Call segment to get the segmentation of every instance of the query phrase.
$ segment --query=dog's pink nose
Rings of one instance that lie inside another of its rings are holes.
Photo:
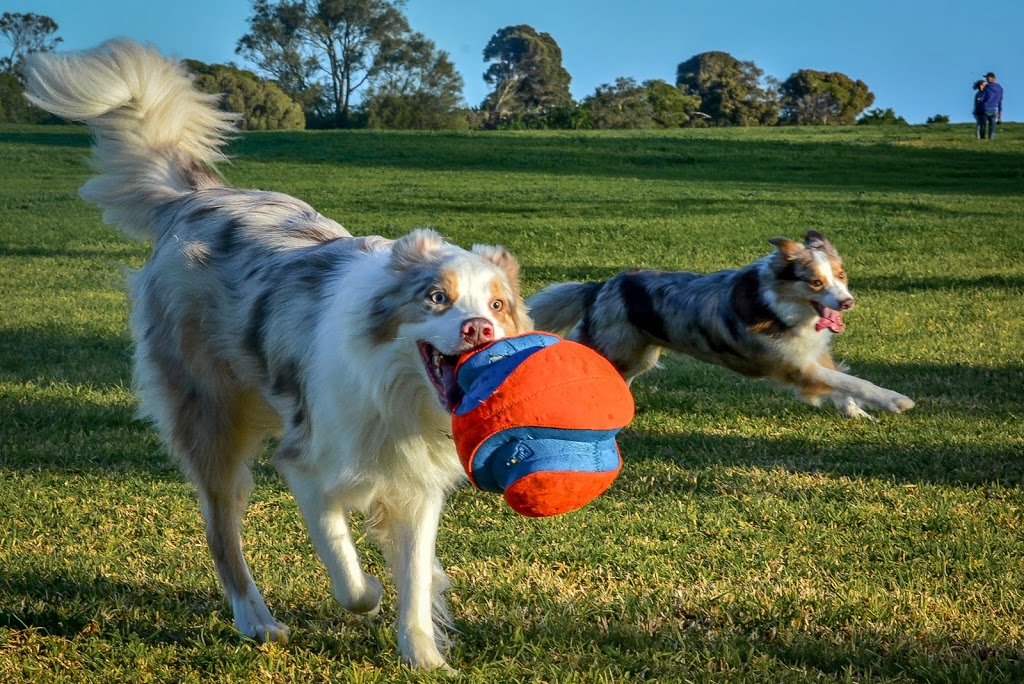
[[[853,308],[854,304],[854,299],[852,298],[841,300],[840,305],[841,310],[845,311]]]
[[[476,346],[494,340],[495,334],[493,325],[487,319],[478,317],[466,320],[463,325],[461,331],[462,338],[466,343]]]

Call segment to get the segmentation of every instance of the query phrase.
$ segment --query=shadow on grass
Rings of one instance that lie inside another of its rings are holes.
[[[1013,647],[981,640],[967,644],[952,642],[947,634],[888,634],[867,622],[850,621],[839,624],[811,624],[794,628],[784,616],[743,617],[735,606],[723,608],[728,614],[715,617],[691,615],[649,617],[632,623],[622,616],[633,614],[618,605],[595,606],[582,598],[577,606],[562,600],[522,596],[523,603],[540,602],[548,609],[524,626],[515,617],[505,621],[498,617],[459,623],[465,656],[481,662],[508,643],[525,643],[537,651],[555,654],[554,658],[565,657],[564,668],[580,657],[593,669],[611,672],[624,681],[702,681],[709,677],[776,677],[788,669],[802,674],[793,681],[835,677],[838,681],[912,676],[927,681],[971,681],[1018,682],[1024,673],[1024,653]],[[660,599],[635,595],[624,602],[640,601],[650,605]],[[665,603],[654,608],[664,613],[678,612]]]
[[[214,658],[222,657],[226,648],[233,656],[263,658],[261,646],[234,629],[231,610],[220,591],[210,560],[208,588],[198,591],[169,582],[116,580],[102,576],[77,576],[70,572],[17,572],[0,575],[0,628],[40,631],[44,636],[72,640],[85,637],[101,640],[116,648],[127,640],[150,647],[169,645],[199,649]],[[393,640],[394,614],[372,621],[345,612],[327,595],[311,604],[302,599],[282,603],[282,597],[270,593],[266,594],[275,616],[295,630],[286,648],[292,652],[321,656],[328,652],[345,659],[355,651],[368,655],[372,667],[381,667],[397,660]]]
[[[989,289],[1014,290],[1019,291],[1024,290],[1024,276],[996,274],[974,277],[963,277],[954,275],[920,278],[908,277],[901,274],[889,276],[859,276],[855,284],[851,289],[882,290],[897,292],[933,292],[937,290],[956,290],[965,291]]]
[[[1014,151],[977,150],[966,148],[933,148],[893,144],[884,138],[851,144],[845,141],[799,140],[782,138],[734,139],[651,134],[630,136],[577,135],[571,134],[541,135],[436,133],[395,132],[347,134],[343,132],[308,134],[246,135],[233,142],[230,153],[246,161],[369,166],[435,171],[534,172],[563,175],[713,182],[767,183],[776,188],[798,187],[841,190],[846,193],[869,189],[890,192],[951,192],[991,196],[1019,194],[1019,183],[1024,177],[1024,160]]]
[[[91,144],[91,137],[86,126],[80,125],[55,125],[53,126],[20,126],[0,127],[0,143],[28,144],[82,148],[88,148]]]
[[[121,385],[130,385],[132,349],[127,330],[122,336],[112,337],[85,334],[75,335],[62,330],[0,329],[0,378],[25,383],[63,383],[100,386]]]
[[[223,607],[223,601],[212,583],[210,593],[201,593],[167,585],[123,582],[100,576],[88,578],[52,573],[39,574],[5,574],[0,580],[0,594],[17,598],[22,607],[0,606],[0,626],[16,629],[38,629],[48,636],[74,638],[98,627],[97,620],[104,620],[103,630],[136,635],[145,642],[195,644],[197,635],[193,633],[176,633],[142,621],[130,620],[126,614],[123,621],[106,622],[105,616],[136,611],[175,612],[183,616],[208,614]]]
[[[1024,461],[1019,456],[1024,437],[1020,422],[1019,388],[1024,386],[1024,366],[985,368],[923,364],[853,364],[850,373],[904,393],[916,400],[916,408],[897,416],[872,411],[881,423],[845,420],[831,406],[811,407],[765,381],[752,381],[685,358],[671,357],[664,368],[640,378],[632,387],[637,401],[637,419],[619,437],[625,461],[664,461],[688,469],[720,466],[771,469],[911,483],[953,484],[959,486],[1024,485]],[[673,427],[664,432],[642,427],[656,425],[666,416]],[[752,434],[748,437],[721,433],[729,431]]]
[[[227,152],[247,162],[376,167],[430,171],[474,171],[504,173],[535,172],[559,175],[715,182],[764,183],[777,188],[796,187],[858,191],[965,193],[984,196],[1018,195],[1024,172],[1024,161],[1014,150],[938,148],[900,144],[901,140],[869,137],[825,140],[790,138],[783,131],[774,136],[722,138],[651,133],[637,135],[474,133],[387,131],[320,131],[300,132],[250,133],[237,138]],[[0,131],[0,143],[8,143],[88,147],[90,138],[84,128],[16,127]],[[903,138],[913,141],[921,135],[910,130]]]
[[[18,246],[0,244],[0,257],[28,257],[61,258],[115,261],[120,265],[126,263],[134,257],[145,256],[146,252],[137,246],[126,242],[119,242],[107,245],[101,248],[61,247],[32,245]]]
[[[487,667],[504,662],[513,670],[530,666],[509,652],[526,644],[530,651],[545,653],[543,667],[601,671],[625,680],[676,681],[719,675],[774,675],[791,668],[807,677],[900,678],[910,676],[928,681],[1018,682],[1024,674],[1024,654],[1016,647],[980,640],[960,644],[945,634],[884,632],[869,623],[851,619],[794,626],[784,605],[760,615],[745,615],[740,607],[708,597],[708,606],[674,606],[663,597],[644,595],[643,588],[614,601],[596,601],[581,594],[578,601],[568,602],[533,588],[533,592],[506,598],[514,605],[544,607],[524,621],[518,611],[490,611],[490,617],[457,621],[455,667]],[[0,580],[0,595],[12,603],[0,606],[0,626],[14,630],[37,630],[48,637],[72,640],[90,636],[110,643],[113,648],[127,640],[138,646],[176,646],[218,653],[226,642],[233,647],[247,643],[234,629],[213,581],[206,592],[150,582],[132,582],[48,572],[5,574]],[[370,656],[374,667],[386,666],[393,659],[392,616],[373,627],[364,622],[339,624],[313,607],[291,606],[291,610],[310,610],[316,620],[286,647],[291,651],[342,658]],[[211,630],[206,616],[220,610],[222,618]],[[304,617],[280,614],[298,627]],[[260,649],[253,644],[252,658],[260,658]],[[375,635],[382,628],[390,634]]]

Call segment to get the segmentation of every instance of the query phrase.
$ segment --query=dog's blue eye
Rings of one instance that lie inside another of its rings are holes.
[[[447,303],[448,299],[447,295],[441,291],[433,291],[428,297],[433,304],[440,305]]]

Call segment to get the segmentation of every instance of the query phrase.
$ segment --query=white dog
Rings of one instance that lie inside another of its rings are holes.
[[[450,409],[457,400],[453,369],[457,355],[482,343],[532,328],[517,283],[518,262],[502,247],[476,246],[470,252],[447,243],[431,231],[418,231],[396,241],[375,237],[356,238],[300,201],[287,195],[226,187],[209,165],[224,158],[219,149],[232,129],[231,117],[215,109],[216,97],[197,92],[182,65],[128,40],[116,40],[80,54],[36,54],[27,68],[30,101],[62,117],[88,122],[95,135],[94,166],[101,173],[82,188],[82,197],[104,209],[104,220],[133,237],[154,242],[153,255],[130,280],[134,305],[130,323],[136,347],[135,382],[143,408],[198,489],[209,546],[238,630],[258,640],[284,640],[289,629],[273,618],[251,576],[242,549],[240,526],[252,478],[247,464],[270,433],[282,435],[273,461],[297,498],[316,550],[328,568],[337,601],[352,613],[375,614],[380,608],[382,584],[363,572],[348,521],[348,508],[366,512],[369,530],[388,560],[398,591],[397,639],[403,660],[418,668],[447,667],[441,651],[446,608],[441,595],[448,582],[435,556],[435,540],[444,499],[465,477],[450,439]]]

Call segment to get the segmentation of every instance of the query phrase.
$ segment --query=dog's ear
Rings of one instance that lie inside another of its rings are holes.
[[[823,251],[828,255],[838,258],[838,252],[830,242],[823,234],[810,228],[805,235],[805,244],[808,249],[818,249]]]
[[[507,334],[520,334],[534,329],[534,324],[528,313],[528,308],[522,296],[519,281],[520,266],[518,261],[505,247],[498,245],[487,245],[475,244],[472,248],[472,252],[493,263],[503,271],[512,290],[505,322]]]
[[[504,271],[507,275],[511,283],[518,289],[518,279],[520,267],[518,261],[507,249],[500,245],[489,245],[475,244],[472,248],[472,252],[492,262]]]
[[[425,229],[419,229],[401,238],[393,243],[390,264],[392,270],[400,272],[406,270],[413,265],[429,260],[432,254],[440,250],[444,243],[443,238],[433,230]]]
[[[767,240],[778,249],[778,251],[785,259],[790,260],[794,259],[804,250],[804,246],[797,242],[785,237],[774,237]]]

